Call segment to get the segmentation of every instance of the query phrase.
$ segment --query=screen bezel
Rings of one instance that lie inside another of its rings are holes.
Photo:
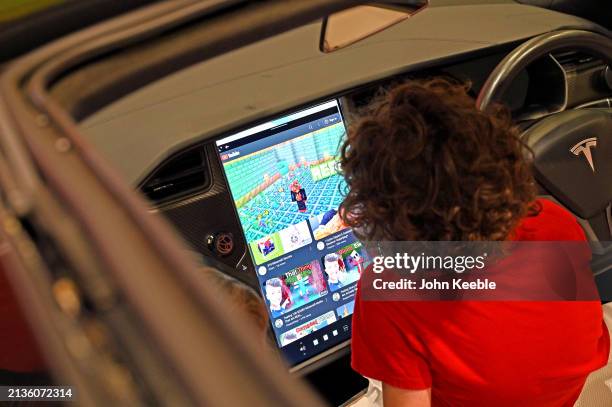
[[[257,292],[263,299],[263,294],[261,290],[261,284],[258,277],[253,257],[249,250],[242,223],[239,217],[238,211],[234,202],[229,183],[222,161],[218,143],[238,134],[268,123],[277,118],[281,118],[296,114],[327,103],[335,101],[338,107],[338,111],[343,123],[344,127],[348,131],[341,98],[337,97],[333,98],[326,98],[318,101],[305,104],[298,107],[275,114],[225,133],[212,141],[216,156],[227,191],[230,195],[232,210],[238,222],[245,244],[240,264],[248,263],[248,270],[253,276],[258,283]],[[283,355],[283,359],[289,366],[289,372],[304,375],[349,353],[352,335],[349,338],[302,361],[292,364],[284,358],[284,352],[278,342],[272,326],[273,320],[268,312],[269,319],[268,324],[268,328],[273,335],[276,349]],[[352,315],[348,317],[352,319]]]

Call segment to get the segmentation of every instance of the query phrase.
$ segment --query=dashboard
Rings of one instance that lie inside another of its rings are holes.
[[[593,28],[584,22],[548,11],[528,8],[530,19],[520,20],[506,31],[500,30],[509,17],[527,9],[513,4],[481,7],[487,18],[473,16],[471,7],[431,7],[414,18],[344,50],[325,55],[314,45],[321,31],[320,23],[309,25],[174,75],[99,112],[81,124],[85,134],[151,202],[151,209],[173,223],[204,264],[210,265],[254,288],[266,303],[271,322],[270,332],[292,371],[309,374],[325,365],[327,378],[336,374],[350,374],[348,366],[351,320],[357,278],[369,259],[352,233],[339,222],[338,210],[344,182],[336,167],[338,148],[349,126],[378,93],[408,79],[443,75],[470,82],[475,97],[492,70],[516,45],[533,35],[558,27]],[[535,61],[517,77],[504,98],[518,125],[526,129],[538,119],[565,109],[610,107],[612,98],[611,69],[596,58],[566,49]],[[426,39],[422,34],[435,24],[441,29]],[[362,379],[355,374],[355,387],[363,387]],[[315,385],[324,388],[325,379]]]
[[[275,340],[284,357],[294,369],[299,369],[348,344],[356,281],[362,268],[367,266],[368,257],[350,230],[343,227],[338,212],[345,183],[337,168],[338,151],[350,123],[381,90],[408,79],[442,75],[471,82],[474,92],[478,91],[487,74],[502,57],[501,53],[374,82],[324,100],[316,101],[223,134],[212,141],[192,146],[166,160],[140,184],[141,191],[157,205],[155,209],[172,221],[196,250],[213,266],[225,266],[224,271],[259,291],[267,305]],[[527,127],[537,119],[566,109],[608,105],[612,93],[608,84],[609,69],[599,59],[570,51],[541,58],[520,74],[504,99],[520,126]],[[340,275],[341,281],[329,276],[331,272]]]
[[[175,224],[194,250],[204,256],[204,260],[258,290],[266,298],[265,281],[282,276],[285,282],[302,267],[310,267],[309,275],[317,274],[325,280],[324,255],[337,250],[347,252],[356,243],[350,231],[340,230],[336,211],[342,199],[343,182],[335,167],[335,156],[347,127],[381,90],[408,79],[442,75],[471,82],[474,95],[506,52],[497,52],[492,54],[374,81],[225,132],[208,141],[193,144],[166,158],[140,182],[139,188],[154,205],[154,209]],[[564,109],[608,105],[612,93],[608,84],[609,68],[595,58],[572,51],[546,57],[535,62],[517,78],[504,100],[521,126],[528,126],[536,119]],[[351,306],[343,307],[353,296],[344,292],[340,301],[333,300],[331,290],[314,289],[310,281],[307,294],[292,293],[292,305],[278,315],[271,314],[273,322],[283,326],[273,326],[277,342],[292,365],[296,366],[347,339],[343,333],[350,321]],[[300,340],[304,334],[330,324],[331,335],[323,346]],[[336,225],[330,238],[322,232],[327,224]],[[331,306],[319,307],[321,300],[338,306],[334,311]],[[295,186],[304,197],[300,202],[292,190]],[[297,317],[305,307],[311,319]],[[323,308],[330,313],[328,319],[316,320],[321,317]],[[312,326],[306,330],[297,328],[308,323]],[[294,321],[287,326],[287,318]],[[324,249],[316,247],[322,242]]]
[[[338,214],[345,184],[337,168],[338,152],[349,125],[381,90],[408,79],[442,75],[471,82],[474,92],[478,91],[488,73],[504,55],[499,53],[454,64],[392,77],[356,88],[327,99],[316,101],[223,134],[211,141],[191,146],[168,159],[140,183],[140,190],[157,205],[155,209],[171,220],[208,264],[218,267],[257,290],[267,304],[273,335],[282,354],[292,368],[298,370],[346,346],[349,340],[354,297],[359,273],[368,263],[368,256],[350,230],[343,226]],[[520,126],[527,127],[537,119],[567,109],[606,106],[610,103],[609,70],[599,59],[570,51],[544,57],[531,65],[516,80],[504,100]]]

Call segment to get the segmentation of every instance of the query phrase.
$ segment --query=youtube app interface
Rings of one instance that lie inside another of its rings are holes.
[[[345,185],[343,177],[338,173],[337,162],[340,145],[347,133],[337,100],[332,100],[246,130],[217,141],[219,154],[270,317],[278,345],[291,365],[296,365],[350,338],[352,312],[357,281],[370,260],[350,229],[344,225],[338,213]]]

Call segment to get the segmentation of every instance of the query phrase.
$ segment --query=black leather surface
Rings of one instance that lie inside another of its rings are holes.
[[[589,219],[604,211],[612,200],[612,160],[608,157],[612,157],[612,114],[605,110],[574,110],[564,112],[545,118],[528,130],[525,134],[527,142],[534,152],[536,177],[560,202],[582,218]],[[591,146],[586,146],[586,152],[580,145],[588,143],[588,140],[594,140]],[[590,155],[593,167],[590,164],[586,154]]]

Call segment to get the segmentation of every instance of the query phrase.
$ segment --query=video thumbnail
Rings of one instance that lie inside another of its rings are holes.
[[[334,311],[330,311],[303,324],[288,331],[281,334],[279,338],[280,340],[281,346],[285,346],[291,343],[331,324],[335,322],[337,319]]]
[[[263,289],[271,315],[275,318],[310,302],[327,294],[327,285],[318,261],[315,260],[307,264],[293,269],[285,273],[278,277],[271,278],[265,281],[263,285]]]
[[[336,209],[331,209],[318,215],[312,216],[309,220],[315,239],[320,240],[328,236],[347,228]]]
[[[336,309],[337,314],[339,318],[344,318],[348,317],[353,314],[354,310],[354,305],[355,305],[354,301],[350,301],[341,306]]]
[[[312,238],[306,220],[294,225],[291,225],[284,229],[250,243],[251,249],[256,265],[259,265],[304,246],[308,245],[312,242]]]
[[[322,257],[322,261],[327,279],[328,287],[332,292],[342,288],[358,280],[362,272],[370,263],[369,257],[363,247],[361,242],[354,242],[336,251],[328,254]]]
[[[312,240],[308,226],[306,220],[295,225],[292,225],[278,232],[283,248],[285,252],[290,252],[297,249],[309,244],[313,241]]]

